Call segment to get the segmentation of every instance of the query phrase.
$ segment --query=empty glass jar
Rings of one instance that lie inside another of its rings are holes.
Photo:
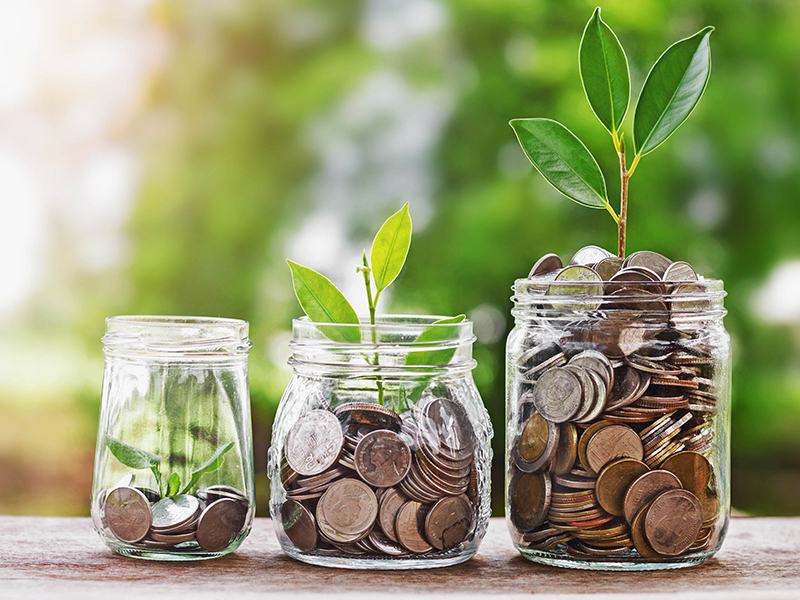
[[[402,569],[436,567],[461,563],[474,555],[486,529],[490,513],[491,424],[472,378],[472,324],[468,321],[437,322],[436,317],[399,317],[382,317],[375,326],[316,324],[304,318],[294,320],[291,364],[295,373],[283,396],[273,429],[269,460],[271,491],[270,509],[281,546],[291,557],[309,563],[336,567]]]
[[[727,528],[729,512],[729,447],[730,361],[729,337],[723,325],[723,282],[698,278],[686,263],[673,263],[654,253],[643,253],[626,263],[608,257],[603,264],[561,266],[557,256],[551,273],[516,281],[513,295],[515,324],[507,343],[507,517],[514,544],[527,559],[545,564],[584,569],[638,570],[676,568],[701,563],[719,549]]]
[[[95,529],[111,550],[126,556],[162,560],[192,560],[219,557],[235,550],[249,533],[254,511],[252,440],[247,374],[248,324],[242,320],[198,317],[123,316],[108,318],[104,339],[105,367],[101,411],[95,458],[91,513]]]

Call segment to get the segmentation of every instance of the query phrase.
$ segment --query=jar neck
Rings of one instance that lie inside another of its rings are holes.
[[[105,357],[109,360],[179,363],[194,363],[206,365],[245,363],[251,344],[248,335],[249,326],[246,321],[235,319],[204,317],[167,316],[114,316],[106,319],[106,333],[102,339]]]
[[[724,307],[725,290],[722,281],[702,279],[698,281],[637,283],[635,287],[629,286],[623,287],[613,282],[557,282],[539,279],[520,279],[514,283],[512,300],[513,304],[512,314],[518,324],[548,324],[555,327],[562,326],[582,320],[595,321],[603,320],[624,322],[628,326],[648,329],[663,327],[667,322],[674,328],[689,330],[721,324],[727,312]]]
[[[294,320],[290,363],[295,373],[306,376],[327,377],[351,377],[398,380],[438,376],[458,377],[468,373],[476,366],[472,356],[472,345],[475,339],[470,321],[440,323],[448,317],[387,315],[378,317],[375,326],[363,319],[358,325],[348,325],[312,322],[306,317]]]

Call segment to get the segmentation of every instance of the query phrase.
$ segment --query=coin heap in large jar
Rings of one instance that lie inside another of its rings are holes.
[[[334,556],[348,555],[386,558],[438,554],[457,548],[474,535],[476,519],[477,476],[474,455],[477,440],[464,406],[449,397],[425,396],[408,411],[398,414],[383,405],[358,402],[341,404],[333,410],[315,408],[299,418],[287,434],[281,468],[281,478],[285,491],[285,500],[281,507],[282,527],[290,541],[303,553]]]
[[[220,552],[226,549],[242,532],[245,527],[249,506],[248,498],[240,491],[233,487],[225,485],[213,485],[200,489],[194,494],[183,494],[161,497],[157,491],[144,487],[133,487],[133,476],[128,476],[114,487],[100,492],[97,498],[102,524],[115,538],[131,547],[149,550],[176,551],[180,552],[193,551]]]
[[[716,413],[719,393],[713,350],[701,337],[701,332],[681,327],[676,311],[702,309],[702,280],[688,263],[672,261],[654,252],[637,252],[622,260],[592,245],[579,251],[567,267],[556,254],[545,255],[534,266],[528,279],[535,290],[553,297],[545,309],[567,321],[548,341],[544,335],[533,336],[517,356],[512,379],[517,400],[517,422],[512,424],[509,507],[516,543],[522,548],[568,554],[586,560],[631,559],[670,560],[709,548],[717,538],[720,506],[714,462]],[[700,294],[691,306],[670,299],[691,296],[694,291]],[[574,308],[579,315],[571,322],[567,313]]]

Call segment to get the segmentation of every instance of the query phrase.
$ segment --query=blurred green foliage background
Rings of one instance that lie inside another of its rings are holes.
[[[131,202],[119,233],[126,249],[119,260],[101,269],[64,268],[70,248],[52,228],[40,284],[17,312],[1,321],[0,513],[86,514],[101,386],[103,317],[114,313],[236,316],[251,322],[251,384],[260,515],[266,512],[265,458],[271,422],[289,373],[286,365],[289,321],[299,313],[284,260],[288,256],[324,271],[352,296],[361,295],[354,266],[376,227],[405,200],[410,201],[415,232],[408,263],[383,306],[384,312],[466,313],[477,323],[476,380],[495,425],[495,460],[503,457],[503,346],[510,327],[510,286],[545,251],[568,257],[579,247],[594,243],[615,249],[615,229],[607,213],[579,208],[550,189],[525,160],[507,123],[513,117],[548,116],[566,123],[594,151],[612,189],[618,184],[612,143],[586,103],[578,76],[577,51],[580,34],[595,5],[588,1],[539,2],[472,0],[265,0],[218,3],[154,2],[140,27],[155,29],[168,50],[145,84],[141,105],[114,137],[134,155],[138,166]],[[712,23],[713,73],[698,110],[668,143],[643,159],[631,186],[628,250],[651,249],[692,263],[702,274],[723,278],[729,295],[727,324],[734,341],[732,489],[735,508],[758,514],[800,514],[800,167],[799,4],[786,0],[601,1],[604,19],[615,29],[628,53],[635,99],[650,65],[670,43]],[[502,472],[497,464],[494,479],[494,509],[502,512]]]

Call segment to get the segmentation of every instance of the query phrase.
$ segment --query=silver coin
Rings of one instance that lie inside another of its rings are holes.
[[[692,266],[685,262],[681,261],[675,261],[666,270],[662,278],[665,281],[679,282],[690,281],[698,281],[698,275]]]
[[[560,310],[593,310],[599,307],[604,290],[602,279],[592,268],[580,265],[572,265],[564,268],[555,276],[554,281],[548,286],[547,295],[569,298],[563,302],[553,303],[553,307]]]
[[[663,276],[668,267],[672,264],[672,261],[657,252],[649,251],[640,251],[629,255],[625,261],[624,266],[639,266],[647,268],[658,274],[659,278]]]
[[[593,245],[589,245],[582,248],[577,251],[572,258],[571,263],[573,265],[578,265],[591,266],[605,259],[614,257],[615,255],[601,247]]]
[[[603,281],[608,281],[621,269],[623,260],[615,256],[614,255],[613,257],[605,258],[595,264],[593,268],[596,271]]]
[[[191,522],[195,516],[200,507],[199,500],[194,496],[186,494],[164,498],[152,505],[152,527],[155,529],[174,529],[178,528],[183,524]]]
[[[536,262],[529,273],[528,278],[532,278],[557,271],[563,268],[563,262],[559,256],[551,253],[543,256]]]
[[[285,450],[286,458],[290,467],[299,474],[306,476],[322,473],[337,461],[344,442],[344,438],[340,422],[332,412],[320,409],[315,409],[302,416],[292,427],[287,436]]]
[[[569,421],[577,413],[581,406],[583,392],[580,380],[571,372],[563,368],[556,367],[545,372],[538,380],[534,388],[534,403],[539,413],[549,421],[556,423]]]

